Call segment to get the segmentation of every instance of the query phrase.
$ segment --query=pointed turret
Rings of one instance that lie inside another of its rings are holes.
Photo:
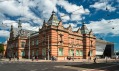
[[[14,38],[14,34],[13,25],[11,25],[10,35],[10,39],[13,39]]]
[[[45,19],[43,22],[44,25],[45,21]]]
[[[11,30],[9,31],[13,32],[13,25],[11,25]]]
[[[49,20],[48,21],[48,25],[51,25],[58,26],[59,21],[54,11],[53,11],[51,16]]]
[[[43,22],[43,26],[41,27],[44,27],[46,22],[45,23],[45,19]]]
[[[22,28],[22,24],[20,19],[18,23],[18,28]]]
[[[89,31],[85,24],[84,22],[81,28],[81,33],[84,34],[89,34]]]
[[[19,20],[18,25],[18,35],[21,36],[22,34],[22,25],[21,20]]]
[[[47,25],[47,23],[45,21],[44,19],[42,28],[46,27]]]

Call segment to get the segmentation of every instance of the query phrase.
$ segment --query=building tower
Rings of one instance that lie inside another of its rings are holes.
[[[14,38],[14,34],[13,25],[11,25],[10,36],[9,40],[10,39],[13,39]]]
[[[93,30],[89,31],[85,24],[84,22],[81,28],[81,32],[83,36],[83,54],[84,52],[83,58],[86,59],[90,59],[94,57],[95,55],[95,45],[94,47],[95,43],[95,38],[96,40],[95,35],[94,37],[92,31]]]

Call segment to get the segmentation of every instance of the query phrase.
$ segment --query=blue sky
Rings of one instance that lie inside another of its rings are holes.
[[[115,50],[119,50],[119,27],[118,29],[119,23],[119,0],[0,0],[0,41],[1,43],[8,39],[9,37],[9,30],[11,25],[13,25],[16,30],[18,25],[17,23],[20,19],[22,22],[23,29],[38,31],[39,28],[41,28],[43,20],[48,20],[53,10],[55,11],[59,19],[63,21],[63,23],[64,27],[68,27],[70,23],[71,27],[72,25],[73,31],[76,31],[82,24],[82,22],[85,22],[89,30],[92,29],[97,38],[101,38],[108,41],[113,42],[114,42],[115,46]]]

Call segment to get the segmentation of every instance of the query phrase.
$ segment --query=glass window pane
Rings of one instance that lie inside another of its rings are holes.
[[[25,42],[21,42],[21,47],[24,48],[25,46]]]
[[[37,41],[36,39],[36,45],[40,44],[39,43],[38,39]]]
[[[80,56],[83,56],[83,50],[80,50]]]
[[[42,51],[42,56],[46,56],[46,48],[43,48]]]
[[[25,56],[25,51],[22,51],[21,54],[21,56]]]
[[[75,55],[74,54],[74,50],[72,48],[71,50],[71,56]]]
[[[32,41],[32,45],[34,45],[34,41]]]
[[[76,56],[79,56],[79,50],[76,50]]]
[[[58,56],[59,54],[59,56],[63,56],[63,48],[59,48]]]
[[[38,56],[38,49],[36,52],[36,56]]]

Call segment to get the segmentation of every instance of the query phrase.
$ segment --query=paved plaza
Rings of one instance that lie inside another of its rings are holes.
[[[13,61],[15,60],[9,61],[4,59],[4,62],[3,60],[1,61],[0,62],[0,71],[119,71],[119,62],[117,61],[114,62],[114,60],[109,60],[106,64],[105,60],[101,60],[99,61],[98,59],[98,63],[93,63],[93,61],[85,61],[87,60],[80,61],[76,60],[78,61],[52,61],[48,60],[50,61],[45,60],[33,61],[26,59],[18,61],[17,60]]]

